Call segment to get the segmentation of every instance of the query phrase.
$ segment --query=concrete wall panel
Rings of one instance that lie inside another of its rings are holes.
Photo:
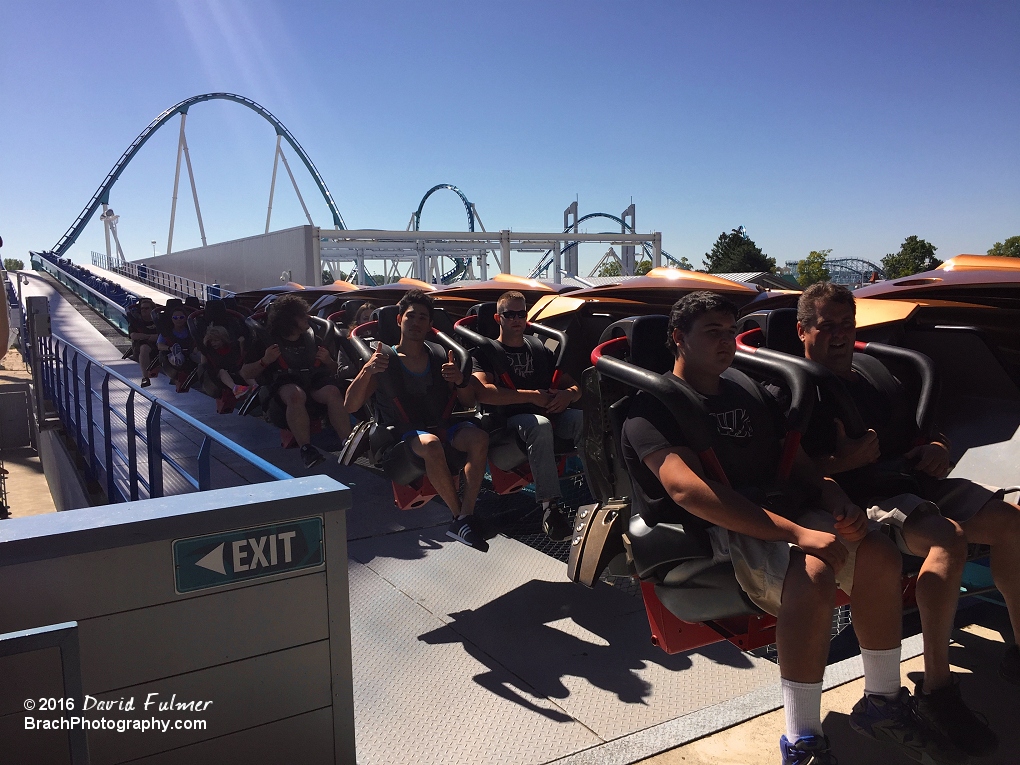
[[[134,261],[163,271],[209,284],[217,283],[225,289],[238,292],[280,285],[282,271],[291,271],[291,280],[306,286],[320,285],[322,268],[317,244],[318,228],[313,226],[301,226],[246,238]]]

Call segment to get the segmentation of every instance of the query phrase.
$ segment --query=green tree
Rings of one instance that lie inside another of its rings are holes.
[[[761,272],[776,273],[776,260],[763,252],[752,240],[739,230],[735,229],[728,234],[723,232],[715,242],[711,251],[704,256],[704,264],[708,273]]]
[[[648,273],[653,267],[652,259],[643,259],[636,264],[635,269],[635,274],[640,276]]]
[[[3,258],[3,266],[6,271],[15,271],[24,269],[24,263],[22,260],[13,258]]]
[[[693,265],[686,256],[679,256],[677,267],[681,269],[690,271],[694,271],[695,269]]]
[[[811,251],[806,259],[798,261],[798,283],[805,288],[815,283],[830,280],[830,274],[825,261],[831,253],[831,249],[816,251]]]
[[[602,265],[599,269],[596,275],[600,277],[616,277],[621,276],[622,270],[619,262],[611,259]]]
[[[937,247],[913,234],[905,239],[898,253],[886,255],[882,260],[882,265],[887,279],[901,278],[921,272],[932,270],[944,262],[935,257]]]
[[[1020,258],[1020,236],[1015,236],[1006,239],[1005,242],[996,242],[992,248],[987,251],[987,255],[1013,257]]]
[[[327,286],[333,284],[335,280],[334,279],[333,275],[329,269],[323,269],[321,276],[323,286]]]

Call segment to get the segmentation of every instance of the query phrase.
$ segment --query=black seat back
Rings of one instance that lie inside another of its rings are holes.
[[[399,343],[401,334],[398,322],[398,307],[394,305],[380,307],[374,311],[371,318],[377,322],[375,333],[375,338],[387,345],[395,345]]]
[[[479,316],[474,325],[474,331],[490,339],[496,339],[499,335],[499,326],[495,318],[497,311],[497,302],[483,302],[471,307],[466,314],[470,316],[474,315]]]

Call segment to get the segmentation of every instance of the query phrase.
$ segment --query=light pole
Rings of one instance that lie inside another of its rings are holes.
[[[151,244],[153,248],[153,257],[156,257],[156,244],[157,244],[156,240],[151,240]]]

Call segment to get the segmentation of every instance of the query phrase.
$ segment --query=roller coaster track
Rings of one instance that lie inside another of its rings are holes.
[[[466,210],[469,232],[475,232],[475,217],[472,205],[463,192],[453,184],[438,184],[430,189],[423,197],[414,215],[414,230],[419,232],[421,215],[425,203],[431,195],[440,190],[448,189],[456,193],[460,198]],[[470,259],[464,258],[454,258],[455,264],[454,268],[442,276],[440,281],[444,284],[449,284],[461,278],[467,271]]]
[[[587,220],[595,218],[603,218],[611,220],[619,224],[625,232],[636,233],[634,227],[624,222],[622,218],[611,214],[598,212],[586,214],[576,220],[577,225]],[[530,274],[528,278],[537,279],[547,273],[553,262],[552,250],[550,248],[542,257]],[[661,255],[676,267],[681,267],[681,261],[664,250],[660,250]],[[577,246],[578,242],[568,242],[564,250]],[[643,245],[644,254],[650,256],[649,245]],[[564,228],[563,233],[568,233],[573,229],[573,224]]]
[[[309,171],[332,214],[334,226],[340,229],[346,228],[342,217],[321,176],[310,159],[291,132],[270,112],[249,98],[231,93],[208,93],[186,99],[162,113],[147,126],[130,145],[114,166],[89,202],[51,251],[60,257],[77,239],[101,204],[109,204],[110,191],[126,167],[150,137],[176,114],[187,114],[190,107],[198,103],[213,100],[225,100],[243,105],[261,116],[273,126],[277,134],[287,140]]]

